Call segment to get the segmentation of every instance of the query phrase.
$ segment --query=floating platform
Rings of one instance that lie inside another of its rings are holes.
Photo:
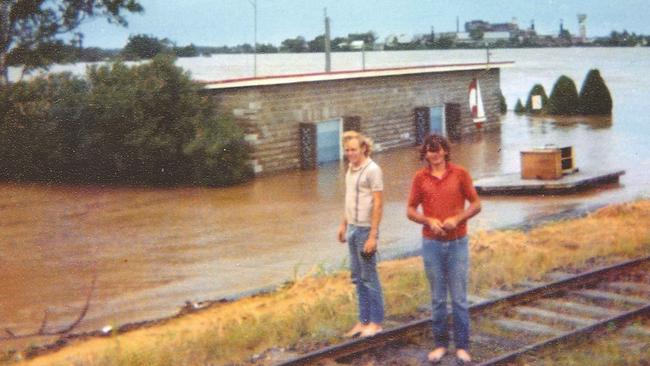
[[[475,187],[478,193],[482,195],[517,195],[540,194],[560,194],[571,193],[587,189],[592,188],[598,185],[618,182],[621,175],[625,174],[624,170],[616,171],[580,171],[565,175],[558,179],[549,180],[529,179],[522,179],[520,173],[514,173],[497,176],[487,177],[479,179],[474,182]]]

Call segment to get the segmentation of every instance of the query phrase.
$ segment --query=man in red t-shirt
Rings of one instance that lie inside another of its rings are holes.
[[[432,312],[435,347],[428,355],[428,359],[434,363],[439,362],[446,353],[449,345],[447,314],[447,292],[451,294],[452,306],[454,343],[456,347],[456,356],[459,363],[468,363],[472,361],[469,352],[469,305],[467,301],[467,284],[469,261],[469,254],[467,232],[467,220],[479,213],[481,209],[480,199],[473,185],[472,178],[464,168],[450,162],[450,144],[444,137],[437,135],[428,135],[425,140],[420,152],[421,159],[427,162],[428,166],[418,171],[414,176],[407,209],[407,215],[410,220],[423,225],[423,239],[422,252],[425,270],[432,294]],[[417,211],[420,205],[423,212]]]

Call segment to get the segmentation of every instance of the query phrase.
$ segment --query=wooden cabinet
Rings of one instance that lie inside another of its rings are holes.
[[[577,168],[575,166],[573,147],[571,146],[567,146],[559,148],[561,156],[561,162],[562,170],[563,174],[570,174],[576,172]]]
[[[527,151],[521,151],[521,179],[534,179],[547,180],[558,179],[562,177],[562,168],[561,153],[560,149],[543,149],[538,149]]]
[[[575,173],[578,169],[575,167],[573,146],[559,147],[552,145],[547,145],[546,147],[534,149],[527,151],[521,151],[521,179],[535,179],[546,180],[559,179],[565,174]]]

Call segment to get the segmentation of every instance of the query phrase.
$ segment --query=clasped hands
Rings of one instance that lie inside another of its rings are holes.
[[[456,229],[457,225],[458,225],[459,221],[456,217],[453,216],[446,219],[442,222],[438,219],[429,217],[426,224],[430,227],[434,234],[442,236]]]

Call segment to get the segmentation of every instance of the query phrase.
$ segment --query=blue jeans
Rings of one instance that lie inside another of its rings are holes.
[[[451,294],[453,322],[453,337],[456,348],[468,350],[470,329],[469,306],[467,299],[467,283],[469,263],[468,239],[467,236],[450,241],[441,241],[423,238],[422,251],[426,275],[430,285],[432,300],[432,308],[433,330],[435,346],[448,348],[449,344],[449,337],[447,307],[447,293]]]
[[[359,317],[359,321],[364,324],[371,322],[376,323],[382,323],[384,318],[384,308],[382,291],[376,266],[377,258],[376,252],[369,258],[363,257],[361,253],[370,231],[370,227],[348,225],[346,234],[350,255],[350,265],[352,281],[356,286],[358,301]]]

